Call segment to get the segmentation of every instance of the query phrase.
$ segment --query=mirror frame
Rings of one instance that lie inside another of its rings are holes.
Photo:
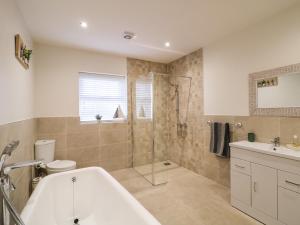
[[[249,74],[249,108],[249,112],[251,116],[272,116],[295,117],[300,117],[300,107],[293,107],[271,108],[257,108],[257,87],[256,81],[262,79],[271,78],[271,77],[287,75],[287,74],[300,72],[300,63],[296,64],[294,64],[269,70],[262,71]]]

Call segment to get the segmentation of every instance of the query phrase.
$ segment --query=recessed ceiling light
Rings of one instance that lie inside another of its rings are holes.
[[[170,42],[166,42],[165,45],[165,47],[170,47]]]
[[[80,25],[82,28],[87,28],[88,26],[87,22],[82,21],[81,20]]]

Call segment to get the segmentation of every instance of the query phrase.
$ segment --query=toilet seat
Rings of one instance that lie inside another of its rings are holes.
[[[48,174],[50,174],[60,172],[72,170],[76,168],[76,163],[75,161],[67,160],[56,160],[47,164],[47,168]]]

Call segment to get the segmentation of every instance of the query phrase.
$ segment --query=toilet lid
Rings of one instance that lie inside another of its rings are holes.
[[[58,170],[71,169],[76,167],[76,163],[75,161],[67,160],[57,160],[52,162],[51,162],[47,164],[47,168],[51,170]]]

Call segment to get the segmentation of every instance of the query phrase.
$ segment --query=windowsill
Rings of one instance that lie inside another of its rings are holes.
[[[139,117],[135,118],[138,120],[145,121],[152,121],[152,118]]]
[[[82,125],[95,124],[101,124],[116,123],[127,123],[128,121],[127,119],[124,119],[120,120],[105,120],[97,121],[98,120],[91,121],[80,121],[81,126]]]

